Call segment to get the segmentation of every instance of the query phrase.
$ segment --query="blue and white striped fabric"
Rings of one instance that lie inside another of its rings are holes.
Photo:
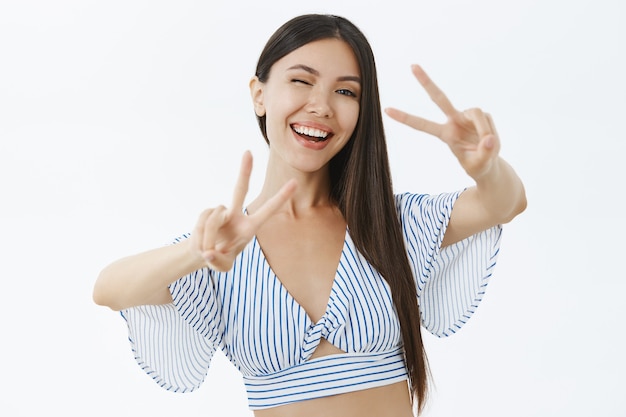
[[[225,273],[202,269],[181,278],[170,286],[174,304],[136,307],[121,312],[129,326],[129,336],[138,364],[163,388],[180,392],[192,391],[202,384],[215,350],[219,348],[242,374],[247,389],[250,409],[262,409],[299,401],[386,385],[407,379],[403,356],[400,328],[387,283],[356,249],[348,231],[325,314],[314,323],[281,283],[265,258],[257,240],[253,239],[236,259],[234,267]],[[396,195],[396,206],[401,220],[408,256],[415,276],[423,327],[440,337],[455,333],[470,317],[481,300],[496,261],[502,228],[496,227],[439,250],[458,192],[433,196],[408,194]],[[322,337],[346,353],[311,358]]]

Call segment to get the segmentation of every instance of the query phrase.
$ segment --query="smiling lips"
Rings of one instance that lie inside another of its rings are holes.
[[[306,140],[314,142],[323,142],[329,139],[333,135],[331,132],[327,131],[317,128],[295,124],[290,127],[292,127],[293,131]]]

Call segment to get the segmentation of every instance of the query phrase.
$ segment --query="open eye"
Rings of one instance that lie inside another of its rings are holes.
[[[357,98],[356,97],[358,96],[354,92],[348,89],[340,89],[335,91],[337,92],[337,93],[351,97]]]

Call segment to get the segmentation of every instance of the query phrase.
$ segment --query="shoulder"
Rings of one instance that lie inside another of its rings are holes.
[[[462,191],[453,191],[455,192],[450,192],[435,194],[419,194],[407,192],[394,195],[396,208],[401,215],[404,212],[410,212],[414,214],[421,212],[428,211],[450,212],[452,208]]]

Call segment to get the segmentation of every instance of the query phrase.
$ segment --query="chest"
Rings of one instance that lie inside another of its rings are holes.
[[[397,348],[401,343],[400,330],[388,284],[357,250],[347,232],[338,265],[335,269],[322,314],[314,319],[281,283],[264,256],[258,240],[254,239],[244,251],[235,269],[226,274],[215,275],[215,283],[222,306],[222,349],[240,371],[246,375],[263,375],[303,363],[311,358],[322,341],[327,341],[342,352],[363,353],[380,352]]]
[[[306,312],[312,321],[318,321],[326,310],[331,291],[344,247],[347,233],[345,224],[341,218],[334,221],[316,222],[305,222],[285,224],[271,224],[258,233],[257,238],[266,261],[276,278],[284,288]]]

